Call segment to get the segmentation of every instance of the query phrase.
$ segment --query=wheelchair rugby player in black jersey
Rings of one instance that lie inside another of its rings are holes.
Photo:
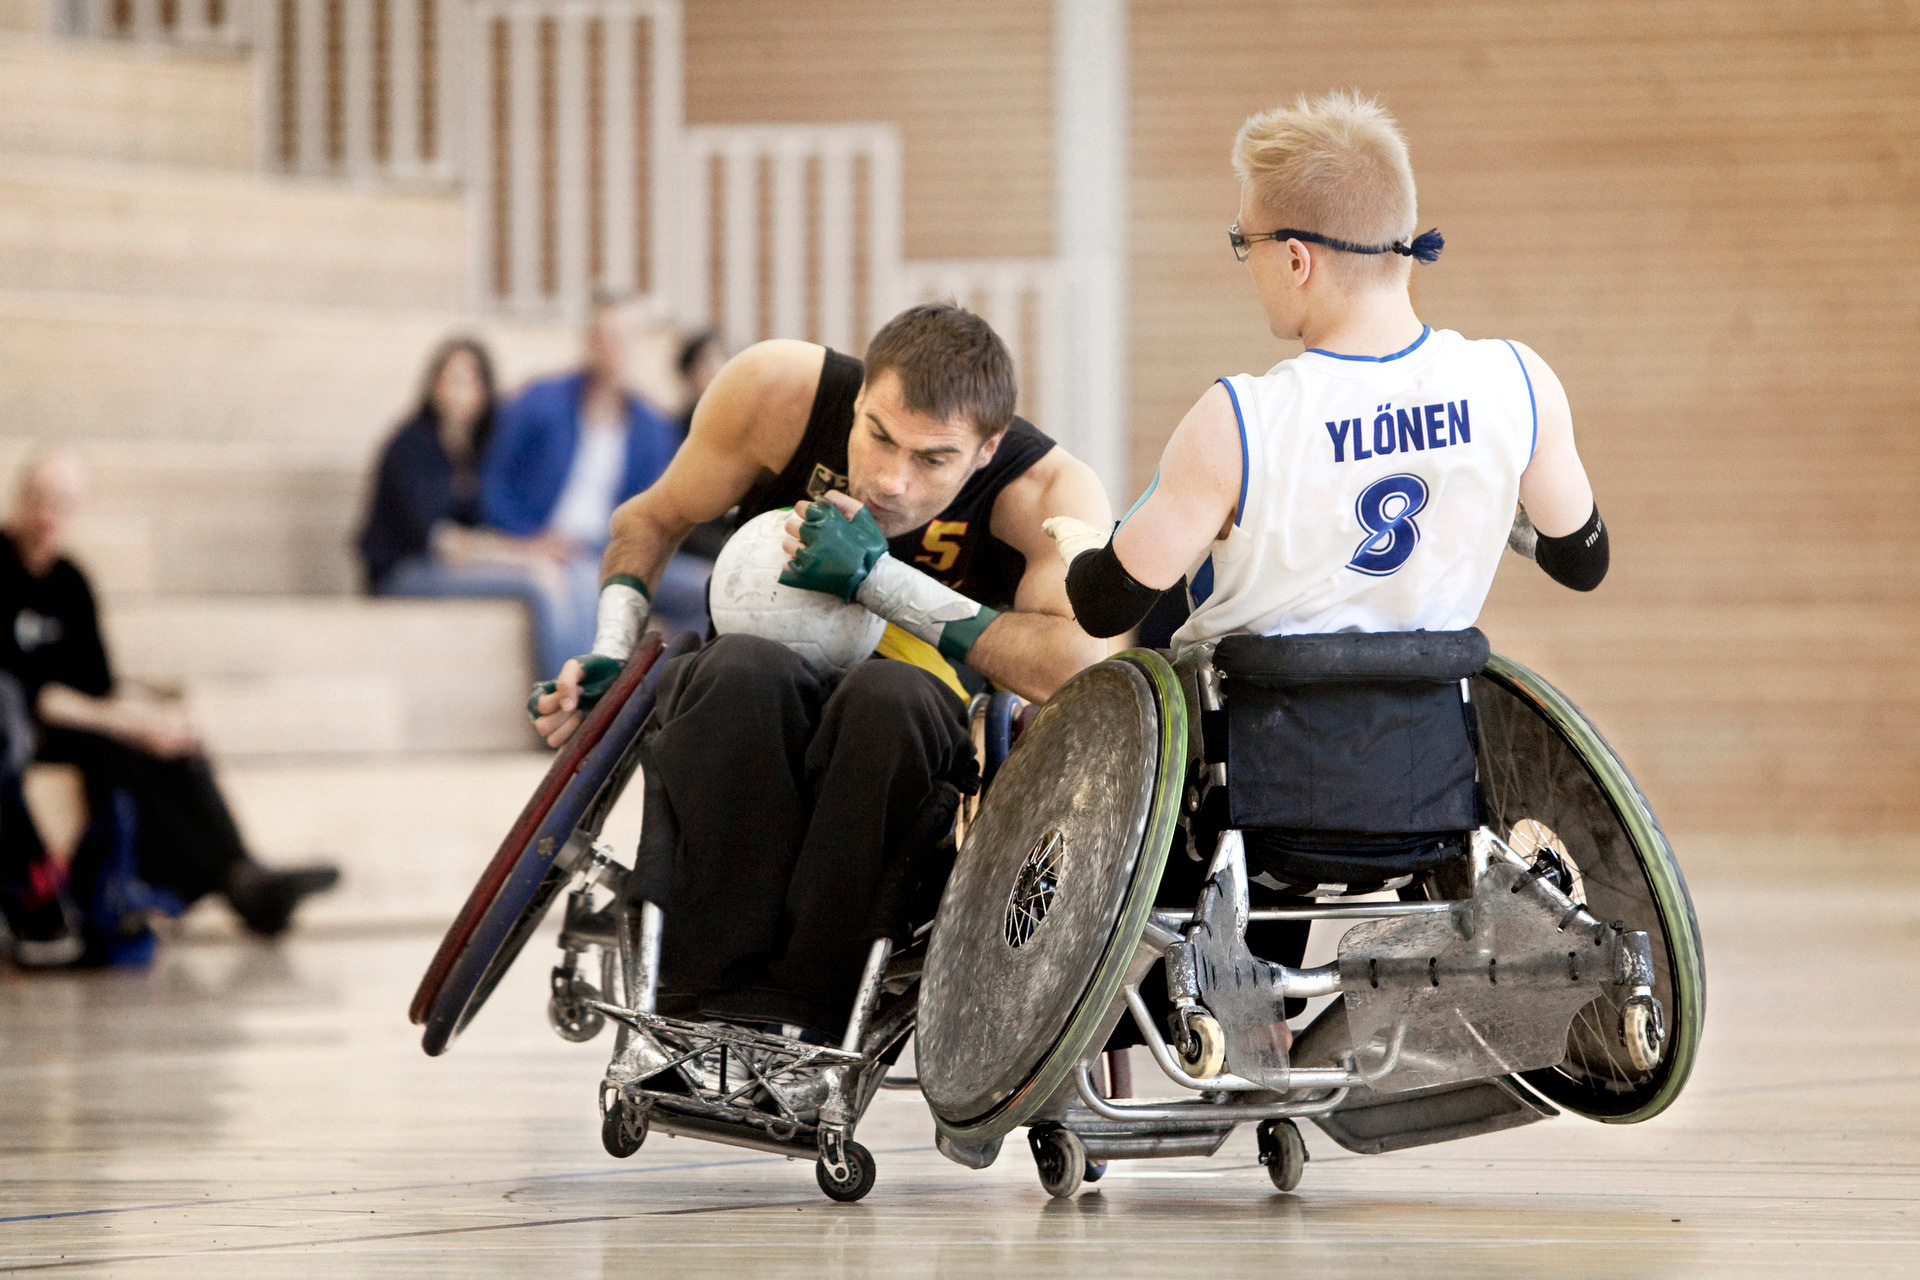
[[[740,526],[786,508],[782,584],[856,603],[888,622],[874,657],[838,673],[765,636],[735,632],[661,663],[640,757],[647,784],[645,830],[627,901],[652,913],[650,1016],[709,1028],[700,1044],[627,1027],[603,1092],[611,1150],[637,1147],[647,1121],[633,1118],[634,1097],[665,1126],[655,1094],[686,1088],[673,1129],[742,1142],[740,1132],[699,1128],[720,1101],[740,1102],[729,1083],[760,1076],[778,1145],[823,1114],[821,1186],[838,1198],[856,1198],[872,1180],[870,1156],[841,1139],[859,1113],[795,1067],[794,1044],[849,1045],[868,1010],[888,937],[901,942],[929,914],[943,871],[928,852],[950,833],[961,796],[978,785],[968,702],[989,685],[1038,701],[1107,651],[1073,621],[1063,567],[1041,522],[1064,513],[1099,527],[1112,521],[1104,488],[1090,469],[1013,413],[1016,391],[1010,355],[983,319],[953,305],[912,307],[878,331],[862,363],[808,342],[764,341],[730,360],[703,395],[680,453],[656,484],[614,512],[593,653],[571,660],[528,703],[538,729],[553,747],[565,745],[643,640],[651,586],[693,526],[725,518]]]

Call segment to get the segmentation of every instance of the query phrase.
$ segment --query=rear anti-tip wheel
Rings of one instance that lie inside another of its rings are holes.
[[[628,1158],[638,1152],[647,1137],[649,1122],[647,1112],[635,1106],[622,1096],[617,1094],[605,1105],[601,1133],[604,1149],[615,1158]]]
[[[1084,1144],[1077,1134],[1061,1125],[1038,1125],[1029,1130],[1029,1141],[1041,1183],[1051,1196],[1057,1199],[1070,1199],[1080,1188],[1088,1169],[1088,1159]]]
[[[1260,1163],[1265,1166],[1276,1189],[1282,1192],[1292,1192],[1299,1186],[1308,1157],[1303,1140],[1294,1122],[1288,1118],[1264,1121],[1257,1130]]]
[[[1220,1074],[1225,1064],[1224,1032],[1217,1020],[1209,1013],[1196,1011],[1185,1014],[1186,1036],[1181,1039],[1177,1051],[1181,1066],[1189,1076],[1199,1080],[1210,1079]]]
[[[825,1159],[816,1162],[816,1179],[822,1191],[830,1198],[838,1202],[849,1203],[860,1200],[871,1190],[876,1179],[876,1163],[869,1150],[857,1142],[849,1140],[843,1143],[844,1172],[831,1171]]]

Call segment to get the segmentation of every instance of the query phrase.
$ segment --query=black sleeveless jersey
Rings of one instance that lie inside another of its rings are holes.
[[[1021,552],[991,535],[990,523],[994,502],[1005,487],[1025,473],[1054,447],[1055,442],[1022,418],[1014,418],[991,461],[971,476],[947,508],[921,527],[889,540],[890,554],[978,602],[1002,610],[1011,607],[1026,564]],[[862,362],[828,349],[803,440],[782,472],[757,483],[740,503],[738,520],[743,523],[761,512],[817,498],[829,490],[847,491],[848,439],[853,426],[854,402],[863,380]]]

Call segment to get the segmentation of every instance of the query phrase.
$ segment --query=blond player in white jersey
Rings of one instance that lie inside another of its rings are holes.
[[[1608,542],[1574,440],[1569,405],[1561,383],[1538,355],[1517,341],[1471,339],[1422,325],[1408,294],[1412,263],[1438,257],[1438,232],[1417,236],[1415,187],[1404,136],[1379,104],[1352,93],[1336,93],[1255,115],[1239,131],[1232,158],[1242,191],[1231,247],[1247,266],[1275,337],[1300,342],[1307,350],[1261,374],[1216,381],[1177,425],[1153,484],[1111,536],[1064,517],[1046,523],[1069,567],[1069,595],[1081,625],[1094,636],[1115,636],[1138,624],[1164,590],[1186,578],[1193,612],[1173,638],[1176,650],[1223,636],[1462,629],[1474,625],[1509,537],[1559,582],[1590,591],[1607,572]]]

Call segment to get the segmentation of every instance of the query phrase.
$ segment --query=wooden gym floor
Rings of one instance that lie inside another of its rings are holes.
[[[1711,1001],[1704,1051],[1690,1089],[1669,1114],[1644,1127],[1607,1127],[1566,1117],[1512,1132],[1380,1157],[1349,1156],[1306,1125],[1312,1160],[1297,1194],[1274,1194],[1244,1130],[1214,1159],[1125,1163],[1070,1203],[1049,1202],[1017,1140],[991,1170],[969,1173],[932,1152],[931,1123],[917,1094],[883,1094],[860,1134],[880,1159],[879,1185],[864,1203],[840,1207],[819,1196],[808,1165],[709,1144],[656,1137],[628,1163],[600,1151],[593,1091],[607,1043],[563,1044],[544,1026],[545,943],[535,942],[473,1029],[440,1061],[424,1058],[402,1011],[434,940],[423,935],[298,937],[277,948],[211,940],[173,944],[149,974],[5,975],[0,984],[0,1271],[125,1276],[700,1276],[1227,1275],[1620,1276],[1914,1273],[1920,1263],[1920,881],[1781,876],[1756,889],[1719,873],[1694,887],[1706,936]]]

